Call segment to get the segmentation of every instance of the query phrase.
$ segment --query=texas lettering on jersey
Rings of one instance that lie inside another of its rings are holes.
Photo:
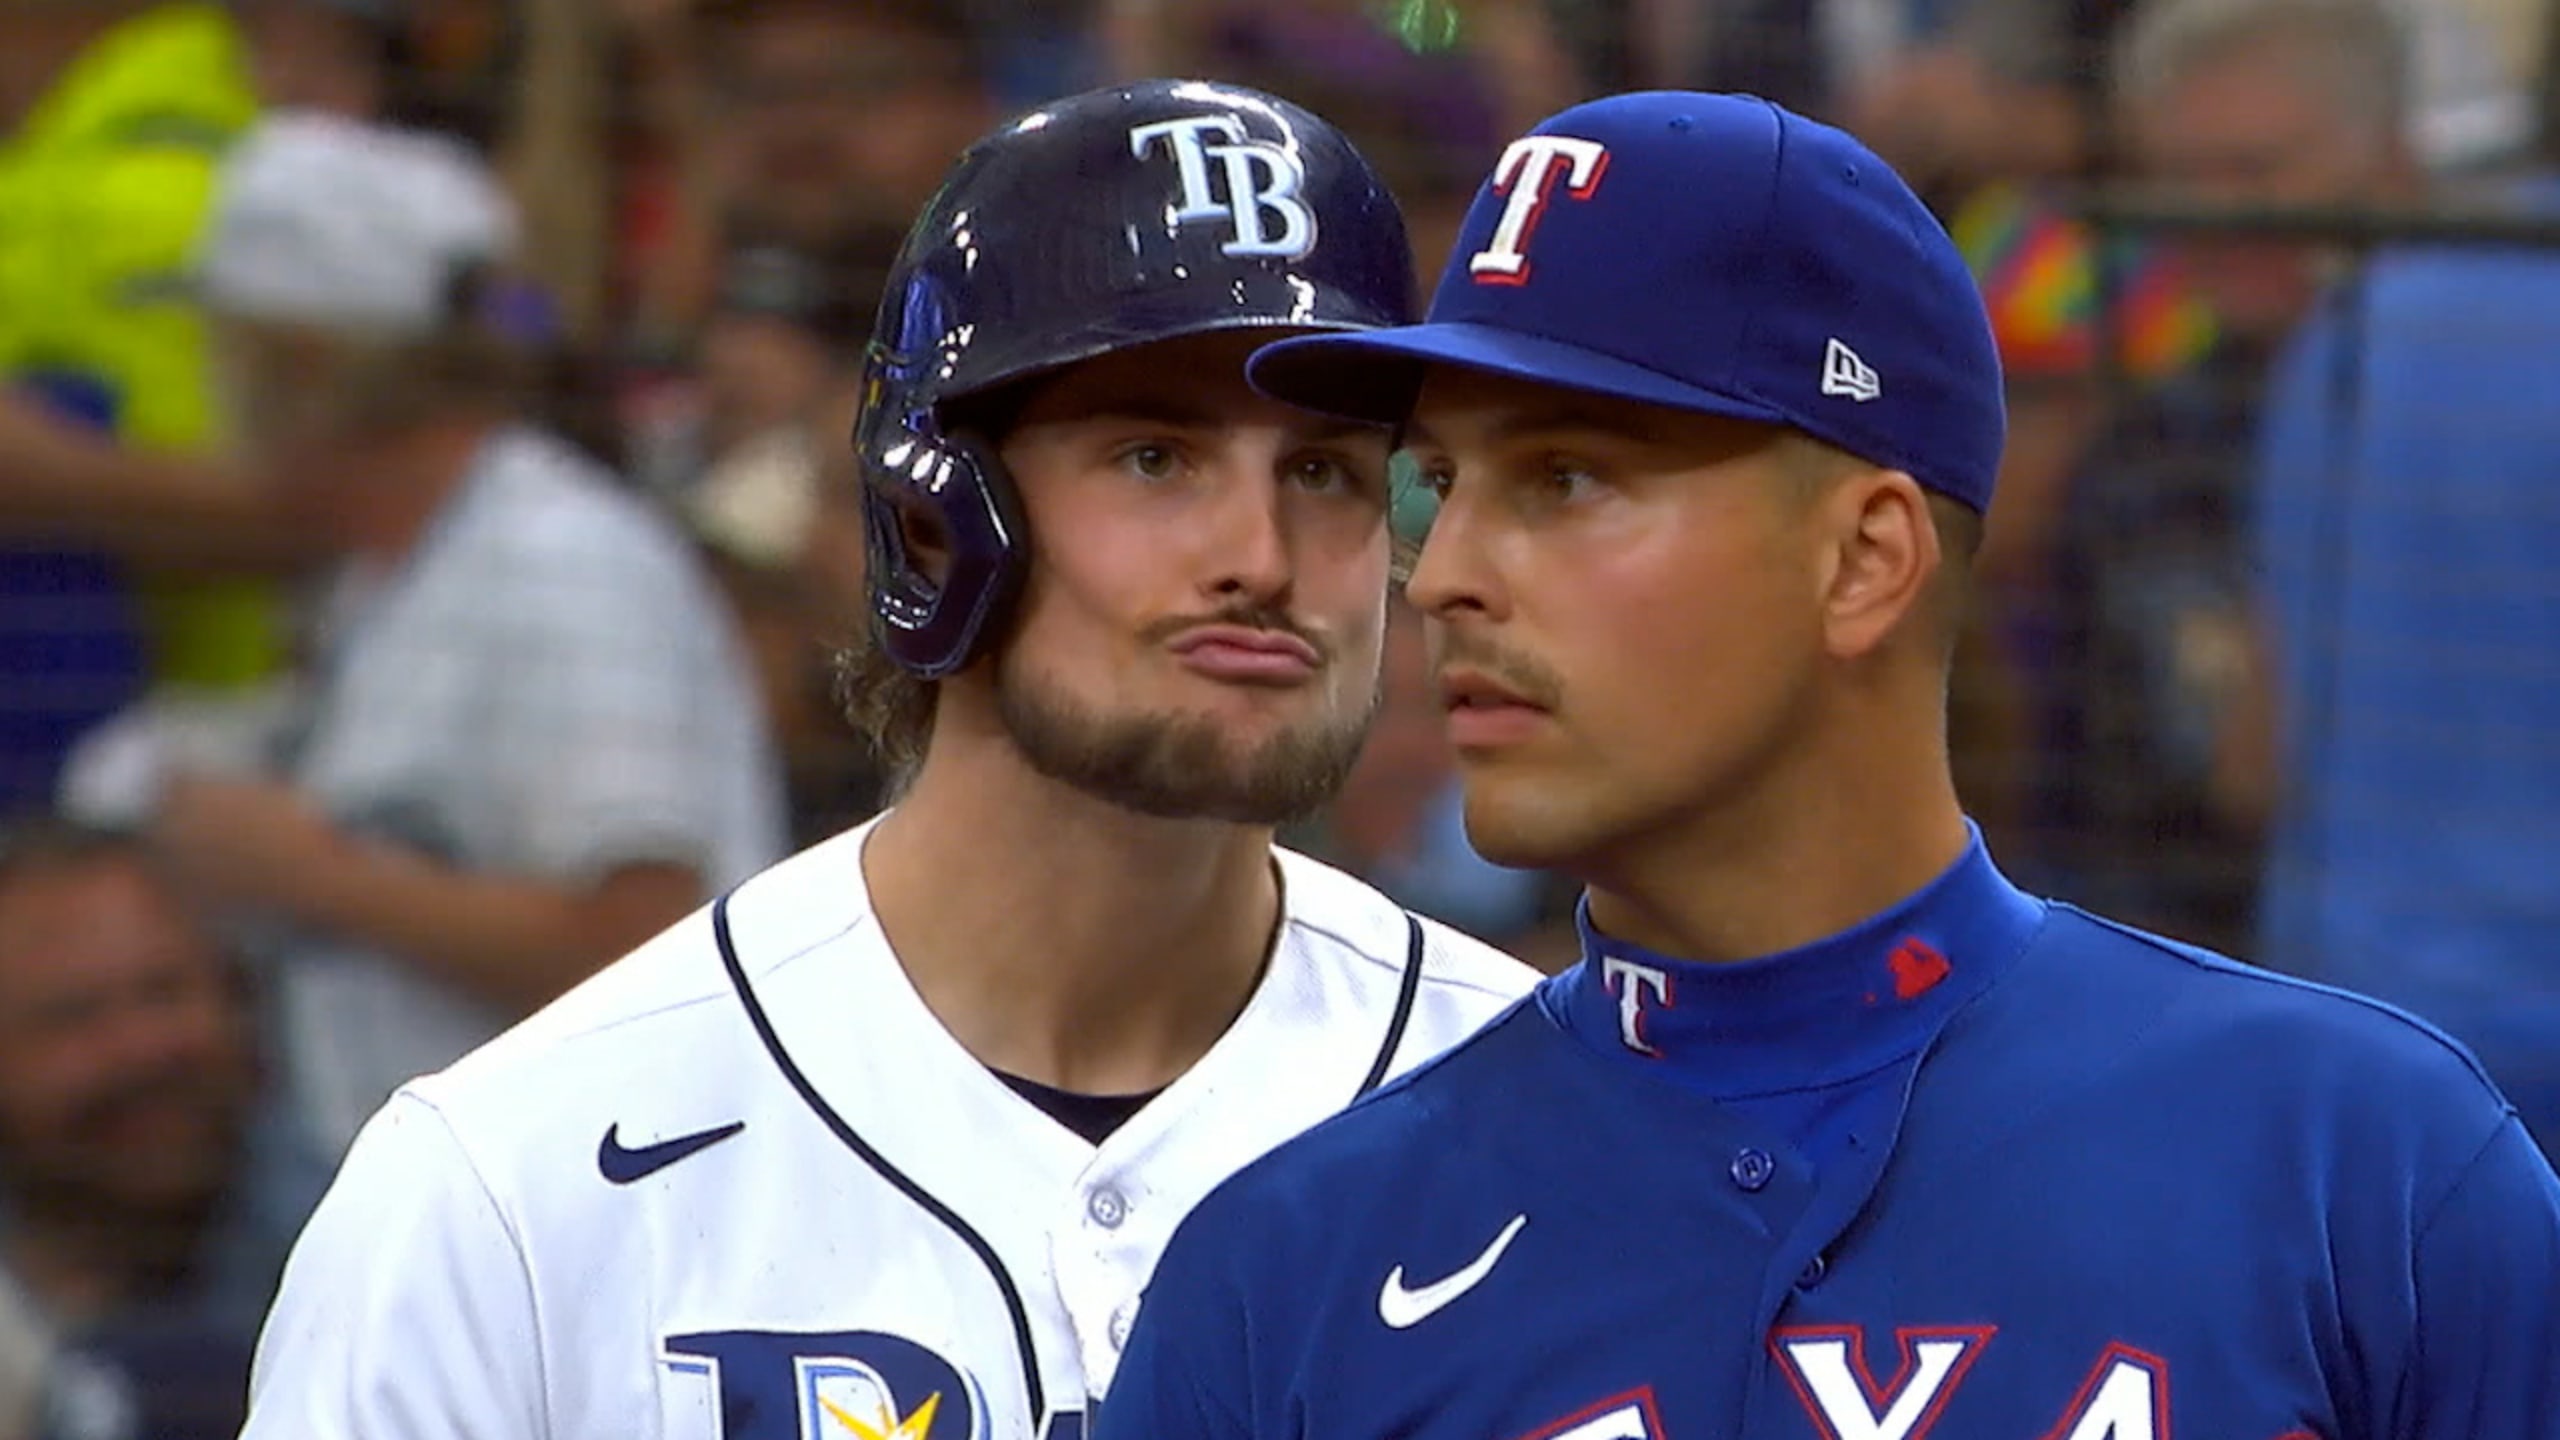
[[[1894,1370],[1881,1381],[1874,1370],[1865,1330],[1854,1326],[1779,1327],[1768,1341],[1772,1356],[1821,1440],[1927,1440],[1998,1332],[1994,1325],[1902,1327],[1893,1332]],[[2159,1355],[2119,1341],[2108,1346],[2059,1407],[2054,1423],[2014,1440],[2170,1440],[2171,1364]],[[1600,1402],[1521,1435],[1518,1440],[1666,1440],[1650,1387]],[[2318,1440],[2310,1431],[2296,1429],[2270,1440]]]

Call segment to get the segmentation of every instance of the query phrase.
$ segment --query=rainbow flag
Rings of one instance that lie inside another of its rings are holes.
[[[2101,283],[2096,242],[2088,226],[2018,185],[1995,185],[1973,195],[1957,212],[1949,228],[1982,288],[2004,365],[2014,374],[2048,377],[2093,373],[2099,368],[2098,325]],[[2134,378],[2157,379],[2179,372],[2202,356],[2214,342],[2216,327],[2210,311],[2187,284],[2167,249],[2120,236],[2108,243],[2106,285],[2113,290],[2112,324],[2117,363]]]

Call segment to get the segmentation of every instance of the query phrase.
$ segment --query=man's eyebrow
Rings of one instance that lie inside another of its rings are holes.
[[[1347,440],[1388,439],[1393,432],[1375,424],[1340,418],[1319,416],[1313,417],[1292,431],[1293,438],[1300,443],[1317,444],[1342,442]]]
[[[1492,444],[1508,443],[1526,435],[1571,434],[1606,436],[1648,445],[1665,444],[1665,436],[1639,411],[1600,411],[1566,398],[1552,404],[1504,411],[1485,427],[1485,441]],[[1444,449],[1448,446],[1417,417],[1404,425],[1399,442],[1403,445]]]
[[[1100,395],[1076,407],[1074,414],[1058,417],[1071,423],[1089,423],[1099,421],[1133,422],[1172,429],[1193,430],[1213,428],[1224,422],[1221,414],[1212,407],[1159,396],[1132,392]]]
[[[1215,430],[1233,422],[1234,414],[1225,407],[1133,391],[1124,393],[1106,393],[1077,404],[1072,413],[1057,417],[1057,423],[1082,424],[1105,423],[1132,424],[1187,431]],[[1377,425],[1345,418],[1310,414],[1292,419],[1288,432],[1292,444],[1326,444],[1373,437],[1384,439],[1389,432]]]

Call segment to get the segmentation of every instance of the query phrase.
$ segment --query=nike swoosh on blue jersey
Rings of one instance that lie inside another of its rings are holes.
[[[736,1121],[719,1127],[636,1148],[625,1148],[618,1139],[618,1123],[609,1128],[599,1145],[596,1164],[604,1178],[615,1185],[628,1185],[736,1135],[744,1129],[744,1121]]]

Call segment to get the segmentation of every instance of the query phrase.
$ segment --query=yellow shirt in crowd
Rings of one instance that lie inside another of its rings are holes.
[[[257,113],[243,41],[222,5],[189,0],[153,7],[111,28],[83,50],[0,148],[0,379],[44,372],[79,374],[104,388],[117,403],[119,436],[134,445],[171,452],[207,453],[218,441],[207,327],[188,294],[187,276],[212,207],[222,156]],[[269,675],[281,662],[284,633],[280,595],[269,583],[144,578],[143,589],[155,680],[197,686],[233,686]]]

